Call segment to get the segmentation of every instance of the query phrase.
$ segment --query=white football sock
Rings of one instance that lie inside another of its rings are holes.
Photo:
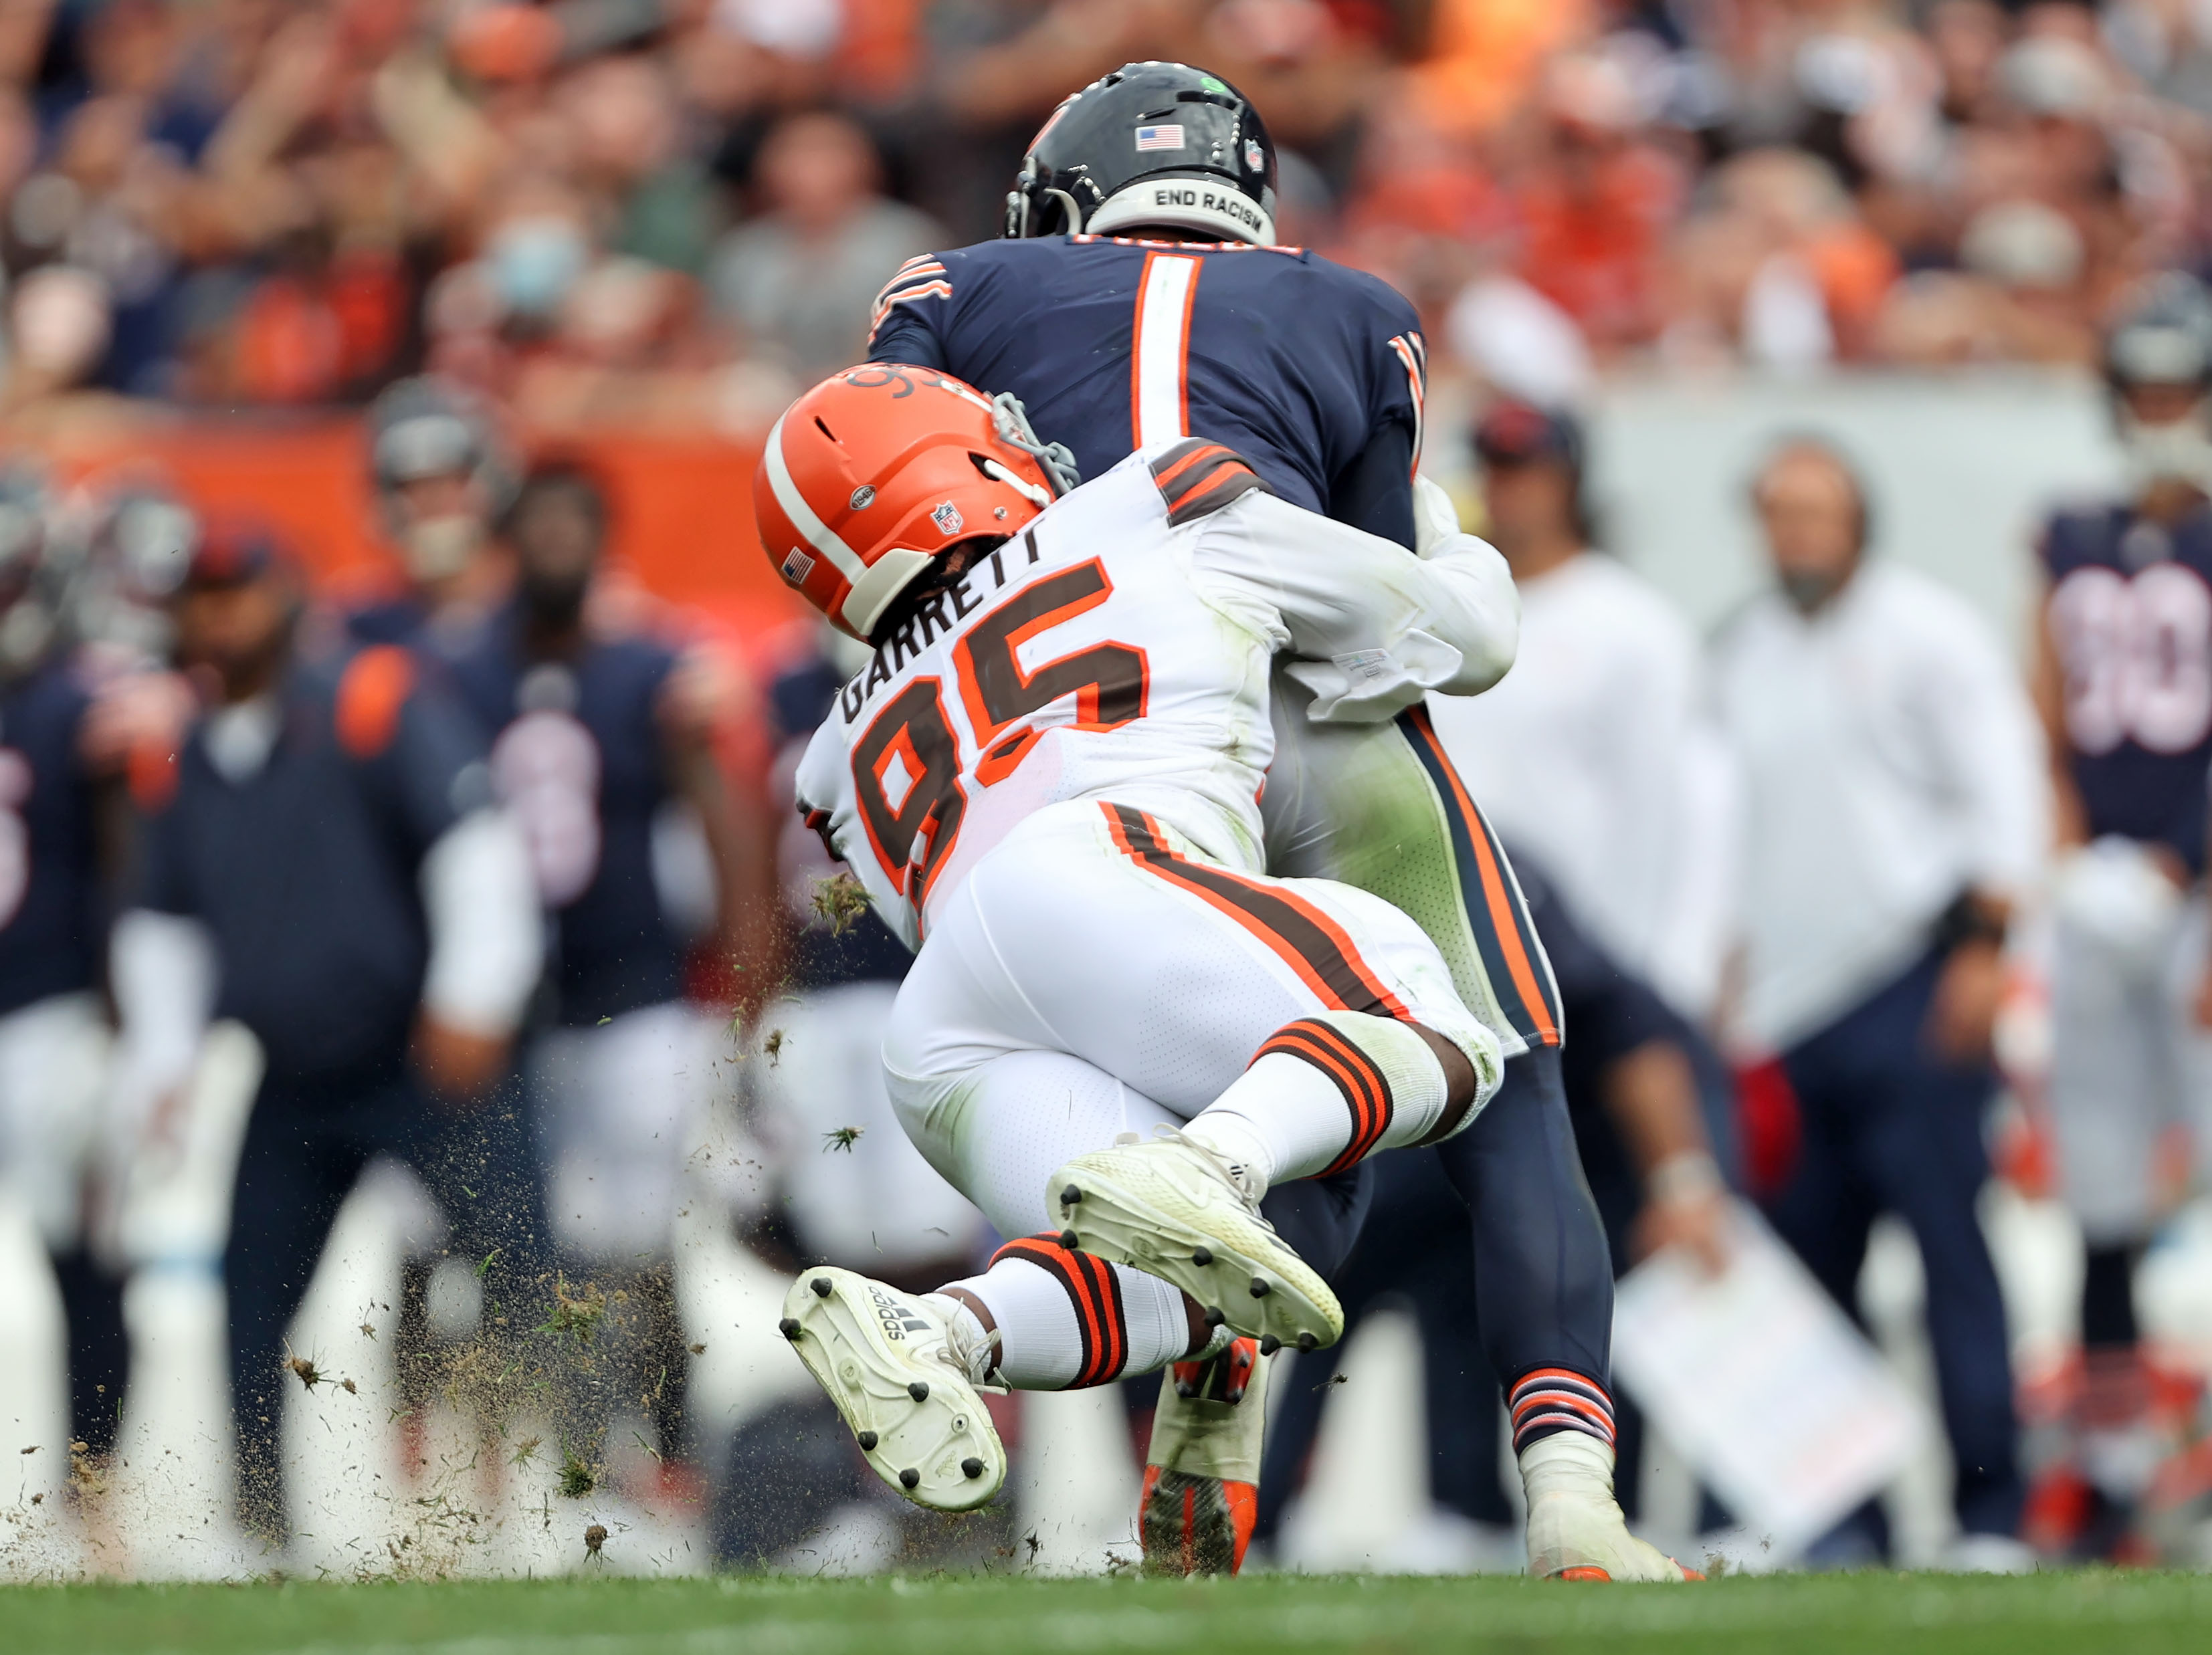
[[[988,1307],[999,1335],[997,1369],[1005,1384],[1020,1391],[1079,1388],[1152,1371],[1183,1355],[1190,1343],[1188,1319],[1181,1290],[1156,1277],[1086,1255],[1073,1254],[1046,1236],[1012,1243],[996,1257],[985,1274],[945,1284],[972,1294]]]
[[[1185,1135],[1252,1174],[1261,1194],[1273,1184],[1340,1169],[1379,1149],[1416,1143],[1437,1126],[1449,1100],[1444,1068],[1424,1038],[1407,1023],[1358,1012],[1322,1011],[1285,1026],[1267,1042],[1246,1072],[1183,1129]]]

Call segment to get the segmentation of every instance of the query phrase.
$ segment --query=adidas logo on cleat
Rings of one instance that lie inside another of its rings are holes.
[[[912,1309],[902,1306],[879,1288],[871,1285],[869,1292],[885,1337],[893,1342],[903,1342],[907,1332],[927,1332],[929,1325],[919,1318]],[[827,1284],[817,1282],[817,1290]]]

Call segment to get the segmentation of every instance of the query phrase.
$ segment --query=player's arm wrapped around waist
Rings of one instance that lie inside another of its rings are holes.
[[[1267,613],[1279,652],[1291,658],[1284,670],[1315,697],[1308,714],[1315,722],[1353,724],[1386,721],[1430,693],[1476,694],[1495,684],[1511,665],[1517,646],[1520,602],[1504,560],[1489,543],[1463,533],[1437,536],[1420,558],[1396,544],[1256,493],[1218,514],[1196,557],[1206,584],[1227,608]]]

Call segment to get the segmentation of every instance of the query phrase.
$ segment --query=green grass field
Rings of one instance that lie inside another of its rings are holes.
[[[1462,1580],[1261,1577],[1235,1581],[1046,1580],[933,1576],[849,1582],[562,1580],[544,1582],[145,1587],[61,1586],[0,1589],[0,1651],[9,1655],[86,1655],[151,1652],[434,1652],[459,1655],[1021,1655],[1027,1651],[1160,1650],[1213,1655],[1280,1648],[1388,1652],[1745,1652],[2041,1655],[2042,1652],[2212,1651],[2212,1577],[2094,1573],[2008,1579],[1883,1575],[1735,1579],[1686,1587],[1571,1587],[1509,1579]]]

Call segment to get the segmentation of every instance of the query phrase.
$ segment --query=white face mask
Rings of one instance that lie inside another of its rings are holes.
[[[2138,492],[2159,482],[2182,482],[2212,495],[2212,429],[2208,429],[2203,404],[2197,411],[2181,420],[2154,424],[2141,423],[2123,409],[2120,418],[2120,437],[2130,483]]]
[[[401,539],[409,574],[419,582],[448,579],[464,571],[485,538],[483,525],[477,518],[464,512],[418,520],[409,524]]]

